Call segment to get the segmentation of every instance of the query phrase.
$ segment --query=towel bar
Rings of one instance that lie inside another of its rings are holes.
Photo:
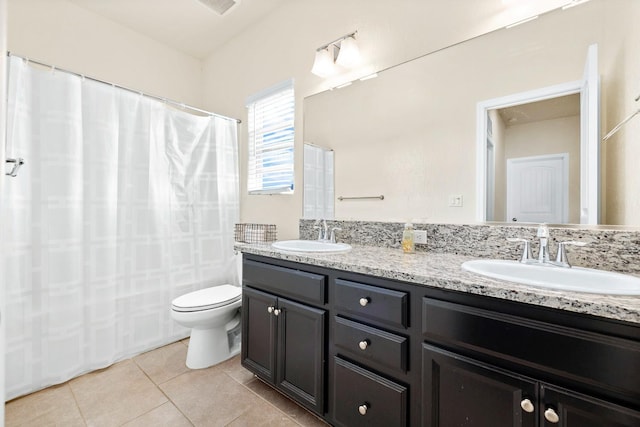
[[[347,197],[339,196],[338,199],[339,201],[348,200],[354,200],[371,199],[375,199],[384,200],[384,195],[379,195],[381,196],[367,196],[351,197]]]

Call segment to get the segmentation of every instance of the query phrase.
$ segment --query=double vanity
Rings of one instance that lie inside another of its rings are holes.
[[[581,426],[640,426],[640,297],[553,290],[486,277],[460,268],[464,263],[479,259],[449,246],[449,253],[435,249],[408,255],[392,245],[361,245],[361,240],[350,235],[351,249],[342,253],[294,252],[267,245],[237,244],[236,249],[243,252],[243,321],[242,364],[263,380],[336,426]],[[306,229],[301,223],[301,237],[305,237]]]

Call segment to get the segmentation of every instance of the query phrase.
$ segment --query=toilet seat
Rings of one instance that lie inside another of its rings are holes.
[[[181,312],[190,312],[201,311],[225,306],[240,300],[242,296],[240,287],[226,284],[207,288],[185,294],[177,298],[172,301],[172,309]]]

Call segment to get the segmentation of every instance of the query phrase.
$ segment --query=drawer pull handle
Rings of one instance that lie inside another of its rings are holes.
[[[361,415],[366,415],[368,408],[368,404],[364,403],[366,404],[363,404],[358,407],[358,411],[360,414]]]
[[[270,305],[267,309],[268,313],[270,313],[270,314],[274,312],[275,307],[271,306]]]
[[[364,350],[368,349],[367,348],[370,344],[369,340],[363,340],[359,342],[359,348],[364,351]]]
[[[362,307],[363,305],[363,307],[367,306],[370,301],[368,297],[362,297],[364,298],[360,298],[359,302]]]
[[[534,408],[535,410],[533,403],[528,399],[526,398],[522,400],[520,405],[523,410],[528,413],[530,413],[534,412]]]
[[[281,313],[281,310],[279,309],[274,309],[273,312],[274,315],[277,316]]]
[[[548,408],[544,413],[545,419],[549,422],[554,424],[559,422],[559,417],[558,415],[553,408]]]

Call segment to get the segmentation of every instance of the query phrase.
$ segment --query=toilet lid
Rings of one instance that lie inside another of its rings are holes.
[[[192,311],[200,311],[219,307],[233,303],[241,298],[241,288],[226,284],[207,288],[185,294],[177,298],[172,301],[172,308],[177,311],[187,312]]]

